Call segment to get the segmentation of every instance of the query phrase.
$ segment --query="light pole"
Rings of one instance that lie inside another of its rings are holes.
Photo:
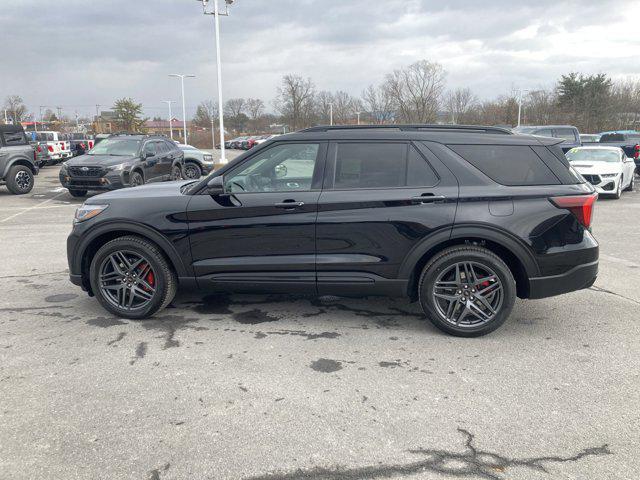
[[[333,103],[330,103],[330,126],[333,126]]]
[[[195,78],[195,75],[191,74],[170,74],[169,77],[176,77],[181,79],[181,91],[182,99],[183,121],[183,130],[184,144],[187,144],[187,138],[186,115],[186,105],[185,101],[184,78]]]
[[[196,0],[202,3],[204,15],[214,15],[214,23],[216,50],[217,76],[218,104],[218,109],[219,123],[221,156],[220,163],[227,164],[224,141],[224,118],[222,88],[221,58],[220,49],[220,35],[219,16],[228,16],[228,9],[229,5],[233,4],[235,0],[224,0],[225,4],[225,11],[221,12],[219,8],[219,0],[213,0],[213,11],[206,9],[210,0]]]
[[[357,113],[357,125],[360,125],[360,116],[362,112],[359,111],[355,113]]]
[[[521,127],[521,119],[522,101],[523,93],[525,92],[529,92],[529,90],[524,90],[520,89],[519,91],[518,110],[517,127]]]
[[[172,111],[171,104],[175,102],[174,101],[164,100],[160,101],[167,104],[169,109],[169,121],[170,137],[173,142],[172,118]]]

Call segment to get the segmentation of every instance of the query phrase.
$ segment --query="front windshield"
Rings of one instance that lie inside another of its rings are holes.
[[[140,145],[140,140],[121,138],[108,138],[103,140],[87,153],[89,155],[102,155],[125,156],[133,156],[137,155]]]
[[[620,153],[614,150],[594,149],[571,149],[566,154],[567,159],[571,162],[577,162],[581,161],[592,162],[604,162],[613,163],[620,162]]]

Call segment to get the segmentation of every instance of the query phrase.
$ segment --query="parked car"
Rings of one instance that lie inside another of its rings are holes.
[[[581,146],[580,134],[576,127],[569,125],[551,125],[547,126],[522,126],[514,129],[515,133],[557,138],[562,140],[561,147],[564,152],[566,152],[572,148]]]
[[[198,149],[190,145],[178,144],[177,146],[183,151],[184,155],[183,177],[186,179],[197,179],[204,175],[210,174],[214,167],[213,155]]]
[[[36,133],[36,139],[38,142],[45,143],[49,152],[49,164],[55,164],[63,160],[72,156],[70,145],[70,141],[65,138],[65,135],[55,131],[41,131]]]
[[[117,134],[105,139],[84,155],[64,162],[59,174],[61,185],[68,189],[70,194],[75,197],[85,196],[89,190],[100,190],[107,191],[129,186],[139,186],[147,183],[180,179],[182,175],[184,153],[175,144],[162,136],[144,135]]]
[[[49,164],[51,161],[50,153],[47,146],[46,142],[41,142],[36,140],[37,136],[37,132],[33,131],[25,131],[25,135],[30,144],[33,148],[35,152],[35,164],[39,169]]]
[[[188,183],[173,183],[112,192],[88,199],[78,211],[67,245],[71,281],[95,296],[102,306],[118,317],[137,319],[149,317],[170,303],[178,287],[223,292],[275,292],[349,296],[389,295],[407,297],[419,301],[427,317],[439,328],[453,335],[476,336],[494,331],[509,317],[516,298],[542,298],[592,286],[598,271],[598,245],[590,231],[592,207],[597,197],[596,189],[571,169],[556,139],[519,135],[490,126],[382,126],[316,127],[268,141],[201,180]]]
[[[69,136],[70,146],[71,152],[73,157],[83,155],[86,151],[91,149],[94,145],[94,141],[91,137],[86,134],[82,133],[70,133]]]
[[[640,174],[640,132],[634,131],[614,131],[610,132],[603,132],[598,143],[610,146],[617,146],[623,149],[628,157],[634,159],[636,167],[636,173]]]
[[[0,182],[4,183],[9,191],[13,194],[24,194],[28,193],[33,189],[34,183],[34,176],[38,174],[38,168],[36,164],[36,154],[34,149],[25,135],[23,127],[19,125],[0,125]]]
[[[579,135],[582,145],[589,143],[589,144],[594,143],[598,143],[600,139],[601,135],[599,134],[581,134]]]
[[[237,137],[229,142],[229,148],[232,149],[240,149],[243,141],[249,138],[246,136],[240,136],[242,137]]]
[[[633,191],[635,182],[635,164],[633,159],[628,157],[621,147],[595,146],[573,148],[565,155],[573,168],[595,187],[596,191],[600,194],[613,196],[614,198],[619,199],[623,191]]]

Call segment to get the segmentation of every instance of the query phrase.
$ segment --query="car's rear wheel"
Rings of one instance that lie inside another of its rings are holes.
[[[196,179],[200,178],[202,173],[200,168],[197,164],[193,163],[187,163],[184,167],[184,175],[185,179]]]
[[[516,292],[516,284],[510,269],[498,256],[489,250],[481,247],[465,245],[452,247],[441,252],[428,262],[424,268],[419,283],[419,299],[425,314],[436,327],[450,334],[465,337],[473,337],[488,334],[503,324],[509,316],[515,302]]]
[[[182,170],[180,166],[181,165],[174,165],[172,168],[170,178],[173,182],[174,181],[182,179]]]
[[[23,165],[14,165],[9,171],[6,180],[6,184],[9,191],[13,194],[20,195],[29,193],[32,189],[34,185],[34,176],[32,171],[27,167]]]
[[[622,194],[622,190],[623,178],[621,177],[618,181],[616,191],[613,195],[613,198],[616,199],[620,199]]]
[[[69,192],[71,196],[76,197],[82,197],[86,196],[87,192],[87,190],[71,189],[69,189]]]
[[[101,247],[91,261],[90,270],[90,280],[92,289],[96,297],[103,307],[116,316],[133,319],[140,319],[149,317],[167,306],[175,295],[177,287],[176,274],[158,247],[153,243],[142,238],[134,236],[126,236],[112,240]]]
[[[144,178],[140,172],[136,171],[135,170],[132,174],[131,172],[130,181],[130,186],[133,187],[144,185]]]

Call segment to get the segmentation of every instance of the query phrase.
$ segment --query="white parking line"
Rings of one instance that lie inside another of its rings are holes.
[[[3,223],[31,210],[37,209],[43,205],[44,205],[50,202],[60,196],[64,194],[64,192],[61,192],[53,197],[38,204],[34,206],[27,208],[22,211],[0,220],[0,223]]]

